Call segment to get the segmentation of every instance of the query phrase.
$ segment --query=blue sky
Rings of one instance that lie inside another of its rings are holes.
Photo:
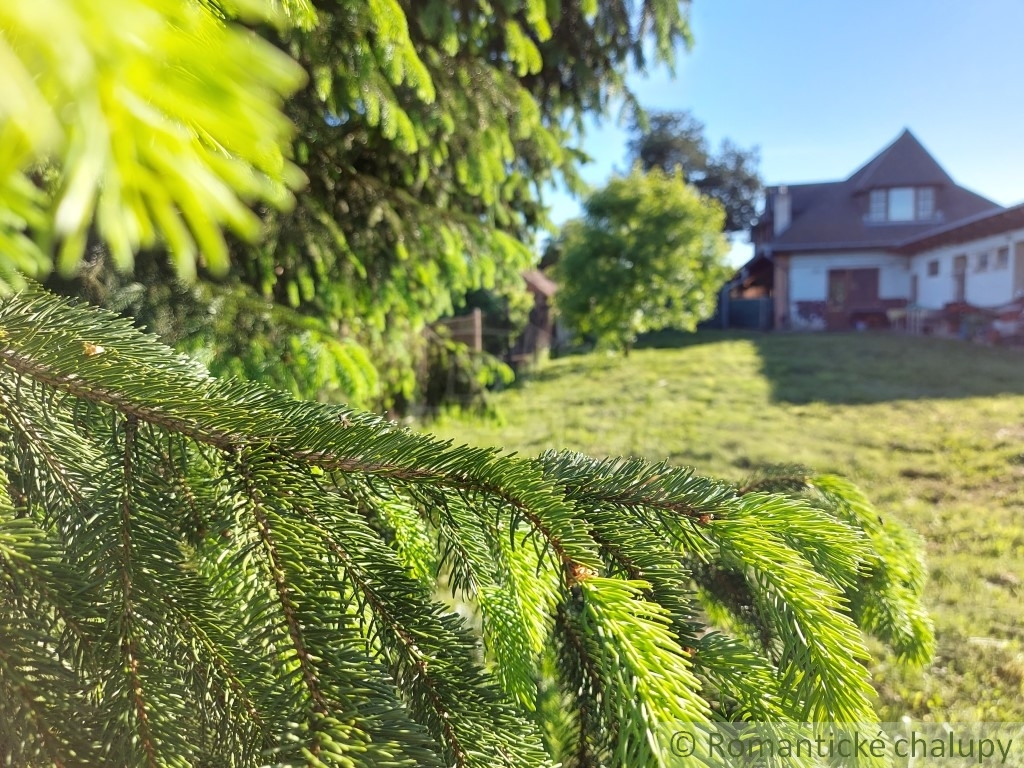
[[[662,66],[644,77],[632,75],[629,84],[647,109],[688,109],[706,125],[706,134],[715,148],[725,136],[745,147],[760,146],[762,176],[768,184],[843,179],[908,127],[958,183],[1005,205],[1024,202],[1024,0],[693,0],[690,17],[696,45],[678,56],[674,79]],[[627,170],[625,127],[608,118],[589,128],[583,147],[595,160],[583,170],[585,180],[599,186],[614,172]],[[579,214],[579,203],[561,192],[548,195],[556,224]],[[736,246],[730,259],[741,264],[749,254],[749,247]]]

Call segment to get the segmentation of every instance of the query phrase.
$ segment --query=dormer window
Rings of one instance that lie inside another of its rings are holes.
[[[870,190],[867,220],[871,222],[905,222],[931,220],[935,217],[935,192],[933,187],[893,187]]]
[[[887,219],[890,221],[909,221],[913,220],[915,215],[914,196],[914,189],[906,187],[888,189],[888,196]]]
[[[887,191],[884,189],[876,189],[870,191],[869,210],[868,219],[871,221],[885,221],[887,218]]]
[[[928,220],[933,218],[935,214],[935,192],[933,187],[921,187],[916,189],[916,214],[915,218],[918,220]]]

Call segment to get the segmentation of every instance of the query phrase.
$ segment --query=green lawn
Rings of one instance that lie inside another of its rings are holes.
[[[484,422],[449,416],[431,426],[432,431],[455,440],[534,454],[548,448],[571,448],[598,455],[634,455],[694,466],[700,472],[738,481],[759,464],[800,462],[816,470],[842,473],[857,482],[884,511],[911,525],[926,538],[931,576],[929,602],[938,632],[938,654],[926,673],[899,670],[883,657],[874,669],[883,720],[906,714],[923,719],[1024,721],[1024,350],[983,348],[952,340],[867,334],[747,335],[706,332],[691,336],[662,336],[663,349],[639,349],[627,358],[598,353],[552,361],[513,389],[494,396],[500,421]]]

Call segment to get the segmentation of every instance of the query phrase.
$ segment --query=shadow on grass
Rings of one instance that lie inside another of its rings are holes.
[[[702,331],[697,333],[663,332],[646,338],[637,347],[674,348],[745,340],[755,345],[762,362],[762,372],[771,384],[773,401],[797,404],[817,402],[848,404],[924,399],[951,399],[1024,394],[1024,349],[1003,347],[991,348],[953,339],[880,333],[749,333],[722,331]]]

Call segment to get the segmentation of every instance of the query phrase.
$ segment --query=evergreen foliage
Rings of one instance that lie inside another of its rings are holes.
[[[60,294],[80,297],[133,319],[137,325],[158,336],[163,342],[202,361],[214,375],[228,375],[260,382],[307,400],[344,401],[354,406],[369,407],[380,402],[382,391],[377,368],[369,358],[365,347],[324,319],[264,299],[245,284],[225,284],[201,279],[187,284],[177,279],[174,267],[162,253],[145,252],[137,255],[132,273],[120,273],[106,268],[102,259],[85,261],[71,280],[51,275],[44,285]]]
[[[51,0],[0,11],[13,16],[12,41],[28,30],[74,30],[110,24],[129,42],[137,25],[148,48],[141,51],[114,49],[94,77],[68,81],[65,95],[121,77],[132,99],[108,98],[96,112],[97,163],[78,179],[85,203],[98,187],[107,191],[97,224],[112,250],[98,244],[91,257],[106,271],[124,270],[134,246],[152,247],[160,232],[180,275],[218,276],[271,304],[314,316],[364,350],[364,376],[378,379],[380,391],[368,402],[385,408],[419,397],[417,373],[429,351],[421,333],[435,320],[457,311],[467,292],[483,288],[521,303],[527,292],[520,273],[533,264],[532,239],[547,223],[541,190],[556,179],[579,191],[577,169],[584,157],[578,146],[585,117],[604,114],[615,98],[634,110],[624,71],[671,60],[677,46],[688,43],[687,3],[671,0],[445,2],[286,0],[204,1],[216,14],[200,13],[193,0],[119,0],[109,3]],[[207,326],[181,342],[191,349],[197,340],[239,360],[236,370],[252,370],[286,354],[301,333],[266,335],[264,350],[239,349]],[[73,222],[63,215],[57,233],[67,237],[60,263],[65,277],[73,271],[93,208],[82,205]],[[26,83],[34,65],[63,74],[69,48],[46,41],[46,58],[26,61]],[[54,192],[12,223],[18,233],[31,211],[40,225],[51,224],[62,195]],[[269,45],[209,16],[243,14]],[[162,12],[190,21],[164,42],[157,19]],[[152,83],[161,66],[194,75],[183,92],[175,78]],[[166,312],[163,294],[146,290],[144,315]],[[212,101],[235,116],[215,124],[199,107]],[[227,222],[233,229],[230,264],[214,222]],[[282,108],[295,131],[282,118],[260,88],[288,97]],[[47,270],[43,249],[22,271],[42,277]],[[54,165],[65,169],[78,157],[69,139]],[[258,219],[230,193],[273,204],[257,208]],[[344,367],[335,367],[332,386],[342,388],[351,379]],[[74,109],[51,111],[70,125],[84,116]],[[294,201],[286,191],[302,175],[306,186]],[[126,135],[117,148],[99,140],[116,132]],[[309,76],[300,86],[299,69],[279,53],[287,51]],[[191,54],[203,56],[201,68],[179,65]],[[123,220],[115,216],[120,196],[131,207]],[[52,145],[34,145],[31,160],[50,153]],[[168,162],[176,146],[182,143],[181,163]],[[96,36],[90,56],[107,44]],[[174,44],[171,56],[153,52]],[[277,144],[291,135],[284,153]]]
[[[875,634],[913,662],[927,657],[931,632],[920,607],[923,571],[918,547],[899,526],[879,523],[868,502],[841,480],[792,472],[734,487],[662,464],[555,453],[529,458],[445,443],[349,407],[298,401],[278,390],[219,377],[107,311],[58,298],[27,281],[48,237],[62,237],[64,258],[73,263],[95,201],[97,235],[122,257],[161,234],[181,270],[195,266],[194,240],[215,267],[222,224],[250,221],[237,206],[253,192],[280,201],[291,171],[274,141],[282,127],[273,105],[295,80],[292,67],[246,32],[202,7],[162,0],[42,0],[0,6],[0,56],[24,64],[0,95],[4,210],[3,274],[22,289],[0,301],[0,755],[8,765],[269,765],[410,766],[675,765],[671,735],[684,722],[740,719],[872,721],[863,632]],[[399,78],[419,78],[393,4],[356,8],[394,21],[375,30],[373,56]],[[119,76],[152,88],[159,73],[166,111],[118,112],[121,97],[138,107],[140,91],[116,89]],[[312,9],[296,0],[271,6],[311,26]],[[254,14],[263,4],[242,0],[208,6],[222,12]],[[188,84],[186,52],[207,57]],[[161,197],[158,170],[177,192]],[[53,67],[53,80],[20,77]],[[450,598],[472,614],[472,622],[446,604]],[[102,56],[108,30],[116,57]]]
[[[177,0],[112,0],[100,4],[71,0],[8,2],[0,6],[0,59],[5,73],[0,108],[0,247],[6,257],[0,264],[0,287],[20,280],[15,270],[39,277],[50,271],[53,238],[60,239],[55,258],[63,273],[72,273],[82,257],[90,227],[95,226],[119,268],[130,268],[135,251],[165,243],[181,276],[195,275],[197,262],[222,275],[229,265],[221,224],[250,239],[259,235],[260,221],[243,201],[261,200],[285,207],[293,201],[286,186],[298,184],[301,174],[280,149],[292,128],[279,109],[281,100],[303,81],[302,69],[280,50],[194,3]],[[305,0],[266,3],[255,0],[227,0],[221,8],[269,23],[284,23],[286,8],[304,5]]]
[[[3,414],[0,531],[3,580],[0,666],[1,746],[15,764],[366,765],[655,765],[674,764],[670,735],[684,722],[723,719],[871,722],[874,718],[862,631],[871,631],[913,662],[927,658],[932,635],[920,608],[921,551],[898,525],[880,523],[868,503],[843,481],[791,471],[736,488],[663,464],[552,452],[533,460],[440,442],[360,411],[293,400],[271,389],[216,378],[113,316],[30,289],[0,307],[0,410]],[[437,575],[443,576],[452,596],[479,611],[479,635],[436,600]]]
[[[676,0],[588,0],[472,2],[314,2],[318,24],[272,35],[312,76],[285,108],[298,129],[293,156],[310,180],[293,211],[266,216],[267,236],[257,248],[241,248],[235,261],[237,277],[268,299],[343,324],[345,333],[367,348],[377,368],[385,406],[424,399],[423,380],[413,375],[426,356],[444,352],[419,340],[425,326],[459,310],[467,293],[482,288],[521,305],[528,294],[520,274],[535,262],[531,240],[548,224],[541,190],[556,179],[579,191],[580,137],[585,116],[604,113],[615,96],[634,107],[624,76],[628,64],[642,70],[647,64],[645,46],[657,62],[671,62],[676,46],[690,39],[684,4]]]
[[[730,273],[724,261],[727,245],[721,234],[724,214],[721,205],[687,185],[679,171],[669,174],[656,168],[644,174],[637,166],[628,177],[616,177],[586,200],[583,217],[566,223],[556,249],[562,251],[554,270],[560,289],[554,298],[563,321],[571,328],[600,342],[628,351],[639,334],[669,328],[694,330],[699,321],[711,316],[716,305],[717,292]]]

